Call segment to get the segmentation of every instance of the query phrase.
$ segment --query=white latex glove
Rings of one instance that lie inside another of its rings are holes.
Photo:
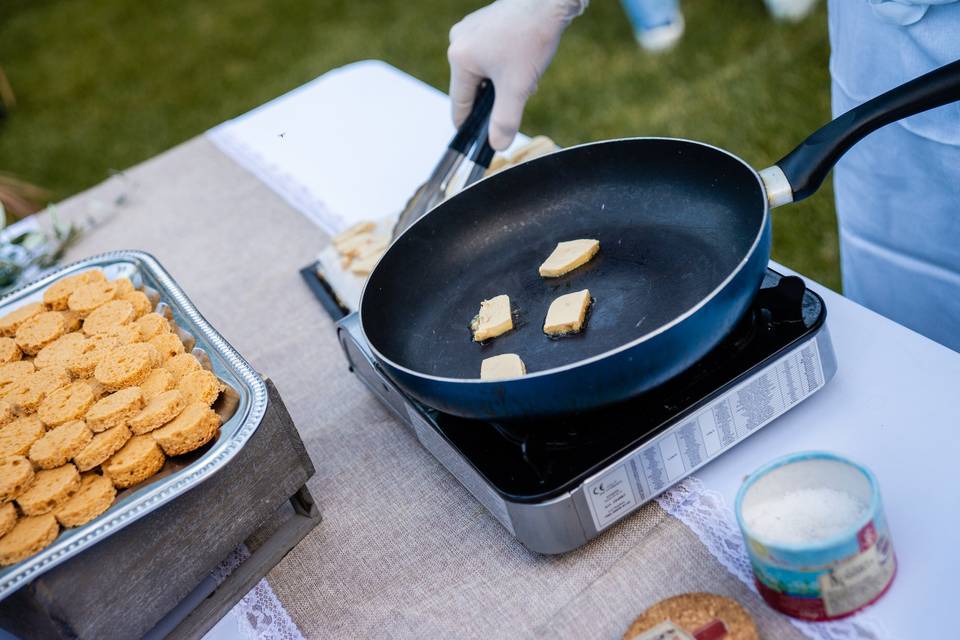
[[[451,29],[448,56],[451,68],[451,97],[454,123],[459,126],[470,112],[478,84],[488,77],[495,87],[495,99],[489,127],[490,145],[498,151],[509,146],[519,129],[525,102],[535,91],[539,80],[556,52],[561,35],[572,19],[583,12],[590,0],[499,0],[468,15]]]

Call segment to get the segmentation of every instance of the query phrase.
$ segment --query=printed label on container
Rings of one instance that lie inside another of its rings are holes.
[[[818,581],[826,614],[831,618],[853,612],[869,604],[880,596],[892,580],[896,565],[895,557],[888,539],[883,536],[878,542],[856,555],[837,564],[818,577]]]
[[[816,338],[813,338],[768,367],[752,376],[692,415],[682,419],[662,434],[630,455],[626,460],[588,480],[584,486],[595,528],[600,531],[645,502],[659,494],[704,464],[782,414],[824,385],[824,374]],[[614,475],[625,480],[624,496],[609,503],[593,491],[601,484]]]

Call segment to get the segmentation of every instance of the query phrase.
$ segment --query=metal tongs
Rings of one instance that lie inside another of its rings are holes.
[[[473,165],[463,186],[471,185],[482,177],[489,166],[494,154],[488,139],[488,123],[494,100],[494,88],[490,80],[485,80],[478,87],[472,110],[455,135],[427,181],[419,187],[400,214],[393,228],[392,237],[395,238],[443,200],[451,180],[457,173],[465,159]]]

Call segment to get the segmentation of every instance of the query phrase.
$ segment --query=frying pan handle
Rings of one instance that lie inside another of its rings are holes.
[[[805,199],[816,191],[842,155],[867,135],[886,125],[909,116],[960,100],[960,59],[901,85],[856,107],[821,127],[773,166],[760,172],[766,186],[771,207]]]

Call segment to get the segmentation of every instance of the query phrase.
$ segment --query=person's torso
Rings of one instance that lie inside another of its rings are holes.
[[[834,81],[853,102],[862,102],[935,68],[960,59],[960,1],[950,0],[830,0],[829,15],[832,54],[829,68]],[[960,104],[956,103],[901,121],[897,124],[916,134],[945,144],[960,145]]]

